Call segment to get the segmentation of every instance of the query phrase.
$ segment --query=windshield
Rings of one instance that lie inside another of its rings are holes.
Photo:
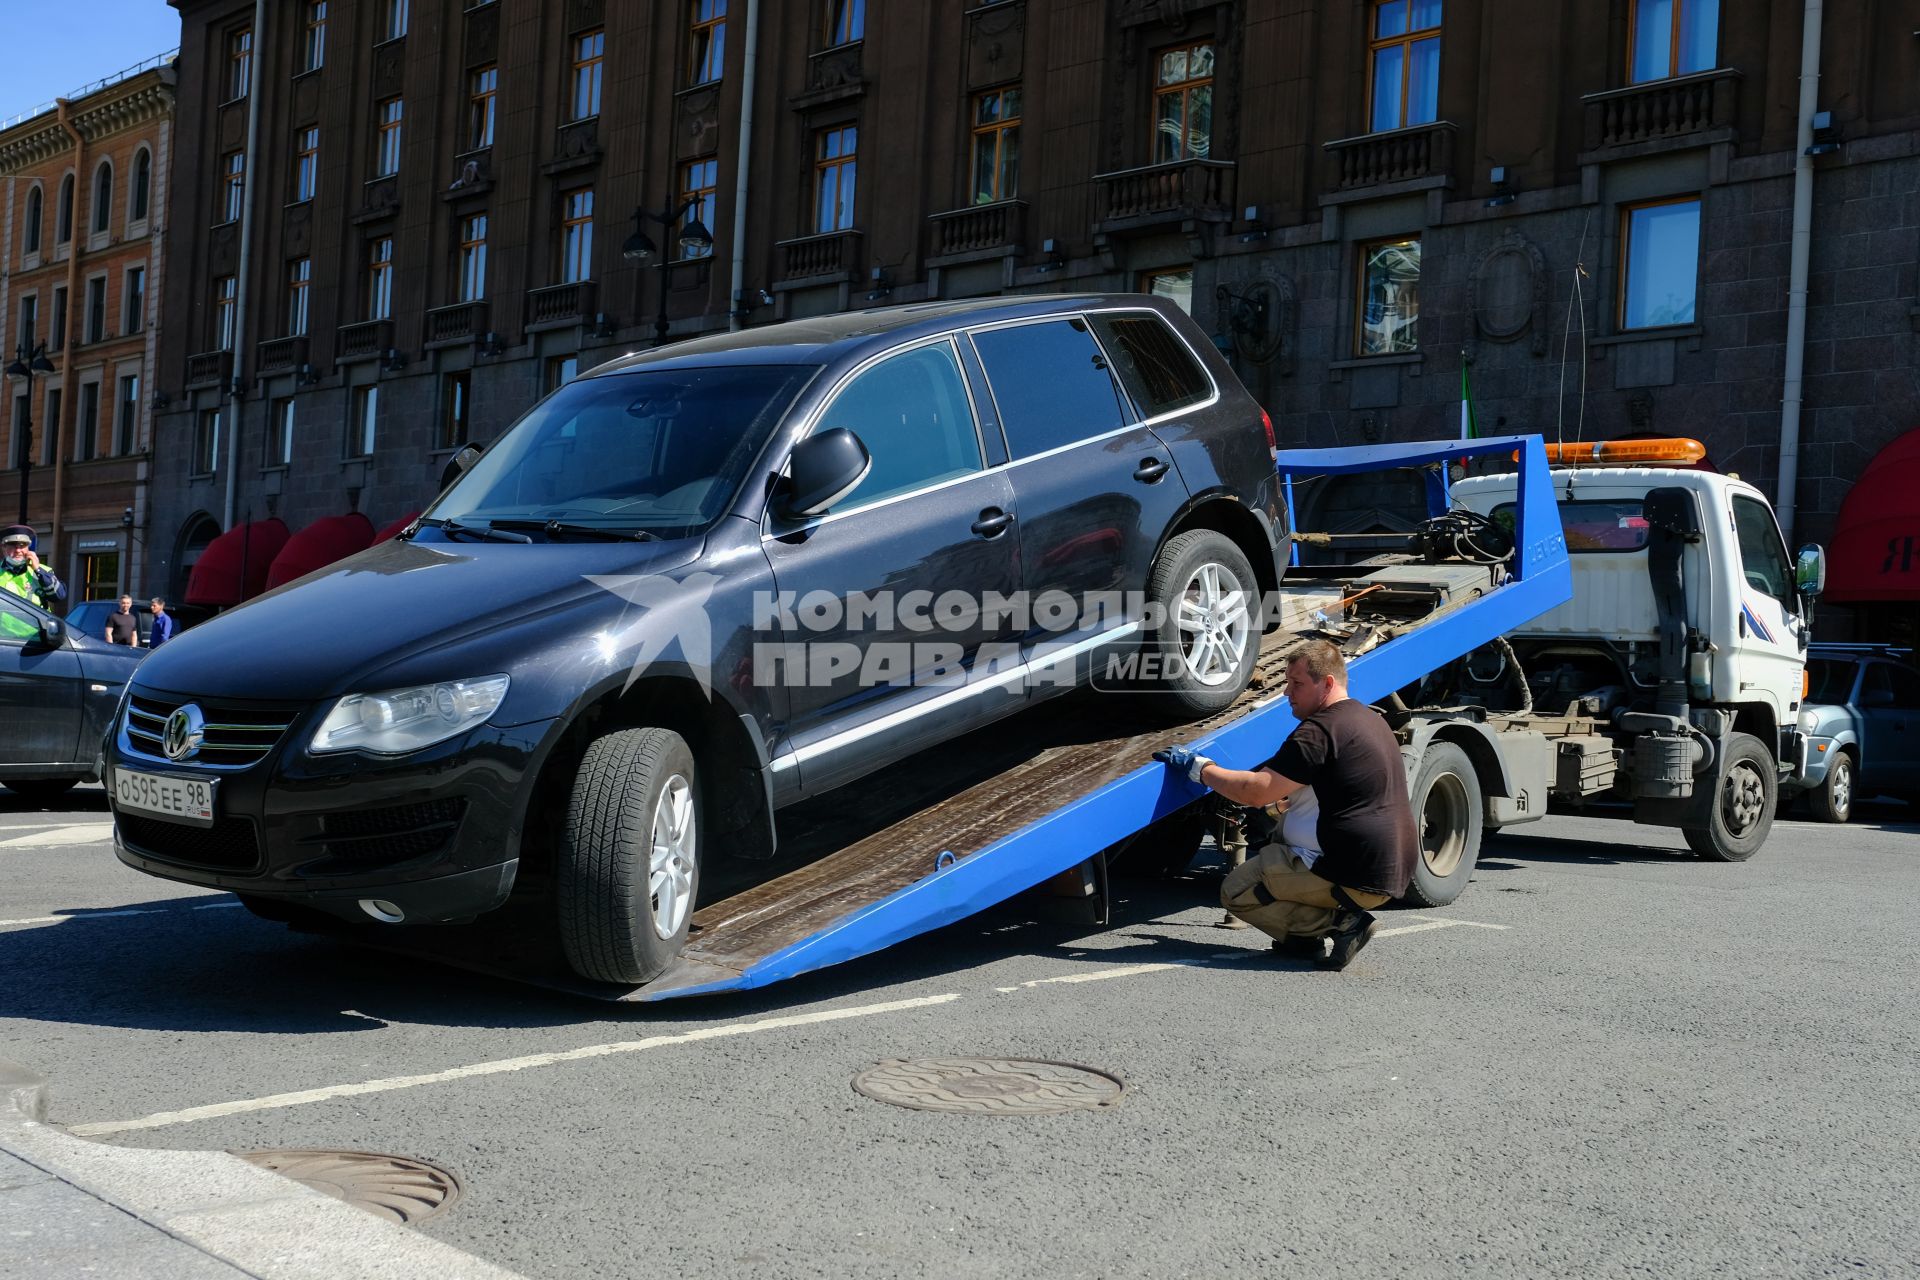
[[[811,366],[778,365],[639,371],[586,379],[566,385],[528,413],[431,507],[426,523],[453,521],[465,526],[551,522],[669,538],[691,536],[705,530],[730,504],[749,466],[792,401],[817,370]]]
[[[1805,699],[1805,703],[1844,704],[1851,698],[1856,672],[1856,663],[1850,660],[1816,659],[1808,661],[1807,667],[1809,690]]]

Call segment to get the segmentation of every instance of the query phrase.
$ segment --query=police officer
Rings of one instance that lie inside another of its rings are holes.
[[[51,609],[54,603],[65,599],[66,589],[55,574],[41,563],[33,547],[36,540],[34,530],[26,524],[14,524],[0,531],[0,588],[43,609]]]

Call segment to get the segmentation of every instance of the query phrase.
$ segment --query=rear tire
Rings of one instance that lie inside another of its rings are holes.
[[[701,839],[699,784],[692,752],[681,735],[660,727],[615,731],[592,741],[581,759],[560,843],[557,888],[560,937],[570,966],[584,978],[631,985],[652,980],[673,963],[688,936],[699,878]]]
[[[1148,578],[1147,597],[1161,615],[1160,625],[1145,636],[1147,655],[1181,655],[1177,670],[1162,679],[1156,701],[1169,713],[1186,721],[1211,715],[1234,703],[1252,676],[1260,642],[1262,617],[1259,583],[1246,557],[1228,537],[1210,530],[1193,530],[1171,538],[1162,549]]]
[[[1467,887],[1477,862],[1483,838],[1484,802],[1479,779],[1465,751],[1451,742],[1429,742],[1410,788],[1411,805],[1419,836],[1420,852],[1404,902],[1413,906],[1438,907],[1452,904]]]
[[[1808,807],[1814,820],[1829,823],[1847,823],[1850,818],[1855,789],[1853,764],[1848,753],[1839,752],[1829,764],[1827,774],[1821,785],[1807,792]]]
[[[1709,826],[1683,830],[1688,846],[1702,859],[1737,863],[1751,858],[1765,842],[1773,822],[1778,798],[1776,761],[1756,737],[1743,733],[1732,733],[1727,740],[1725,765],[1718,775]]]
[[[0,783],[29,802],[44,804],[49,803],[70,791],[78,784],[78,778],[55,778],[51,779],[10,779]]]

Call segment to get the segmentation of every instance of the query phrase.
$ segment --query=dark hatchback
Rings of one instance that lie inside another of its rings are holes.
[[[549,900],[571,964],[587,978],[641,982],[666,966],[684,940],[704,858],[769,856],[779,810],[1086,681],[1094,658],[1145,644],[1171,653],[1141,711],[1198,717],[1229,703],[1246,684],[1288,539],[1266,417],[1188,316],[1160,300],[1133,296],[984,300],[835,316],[702,339],[606,365],[541,401],[452,484],[410,532],[211,620],[156,652],[140,670],[108,750],[121,859],[154,875],[233,890],[259,913],[280,919],[315,910],[358,921],[449,921],[496,909],[511,895]],[[1009,600],[1082,607],[992,608]]]
[[[50,802],[80,782],[99,777],[102,743],[128,680],[146,653],[82,635],[50,613],[8,593],[0,592],[0,784],[34,802]]]

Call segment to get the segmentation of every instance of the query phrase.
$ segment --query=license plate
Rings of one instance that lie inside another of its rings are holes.
[[[214,781],[194,778],[151,774],[115,769],[114,774],[114,802],[119,809],[139,811],[186,824],[211,827],[214,821]]]

